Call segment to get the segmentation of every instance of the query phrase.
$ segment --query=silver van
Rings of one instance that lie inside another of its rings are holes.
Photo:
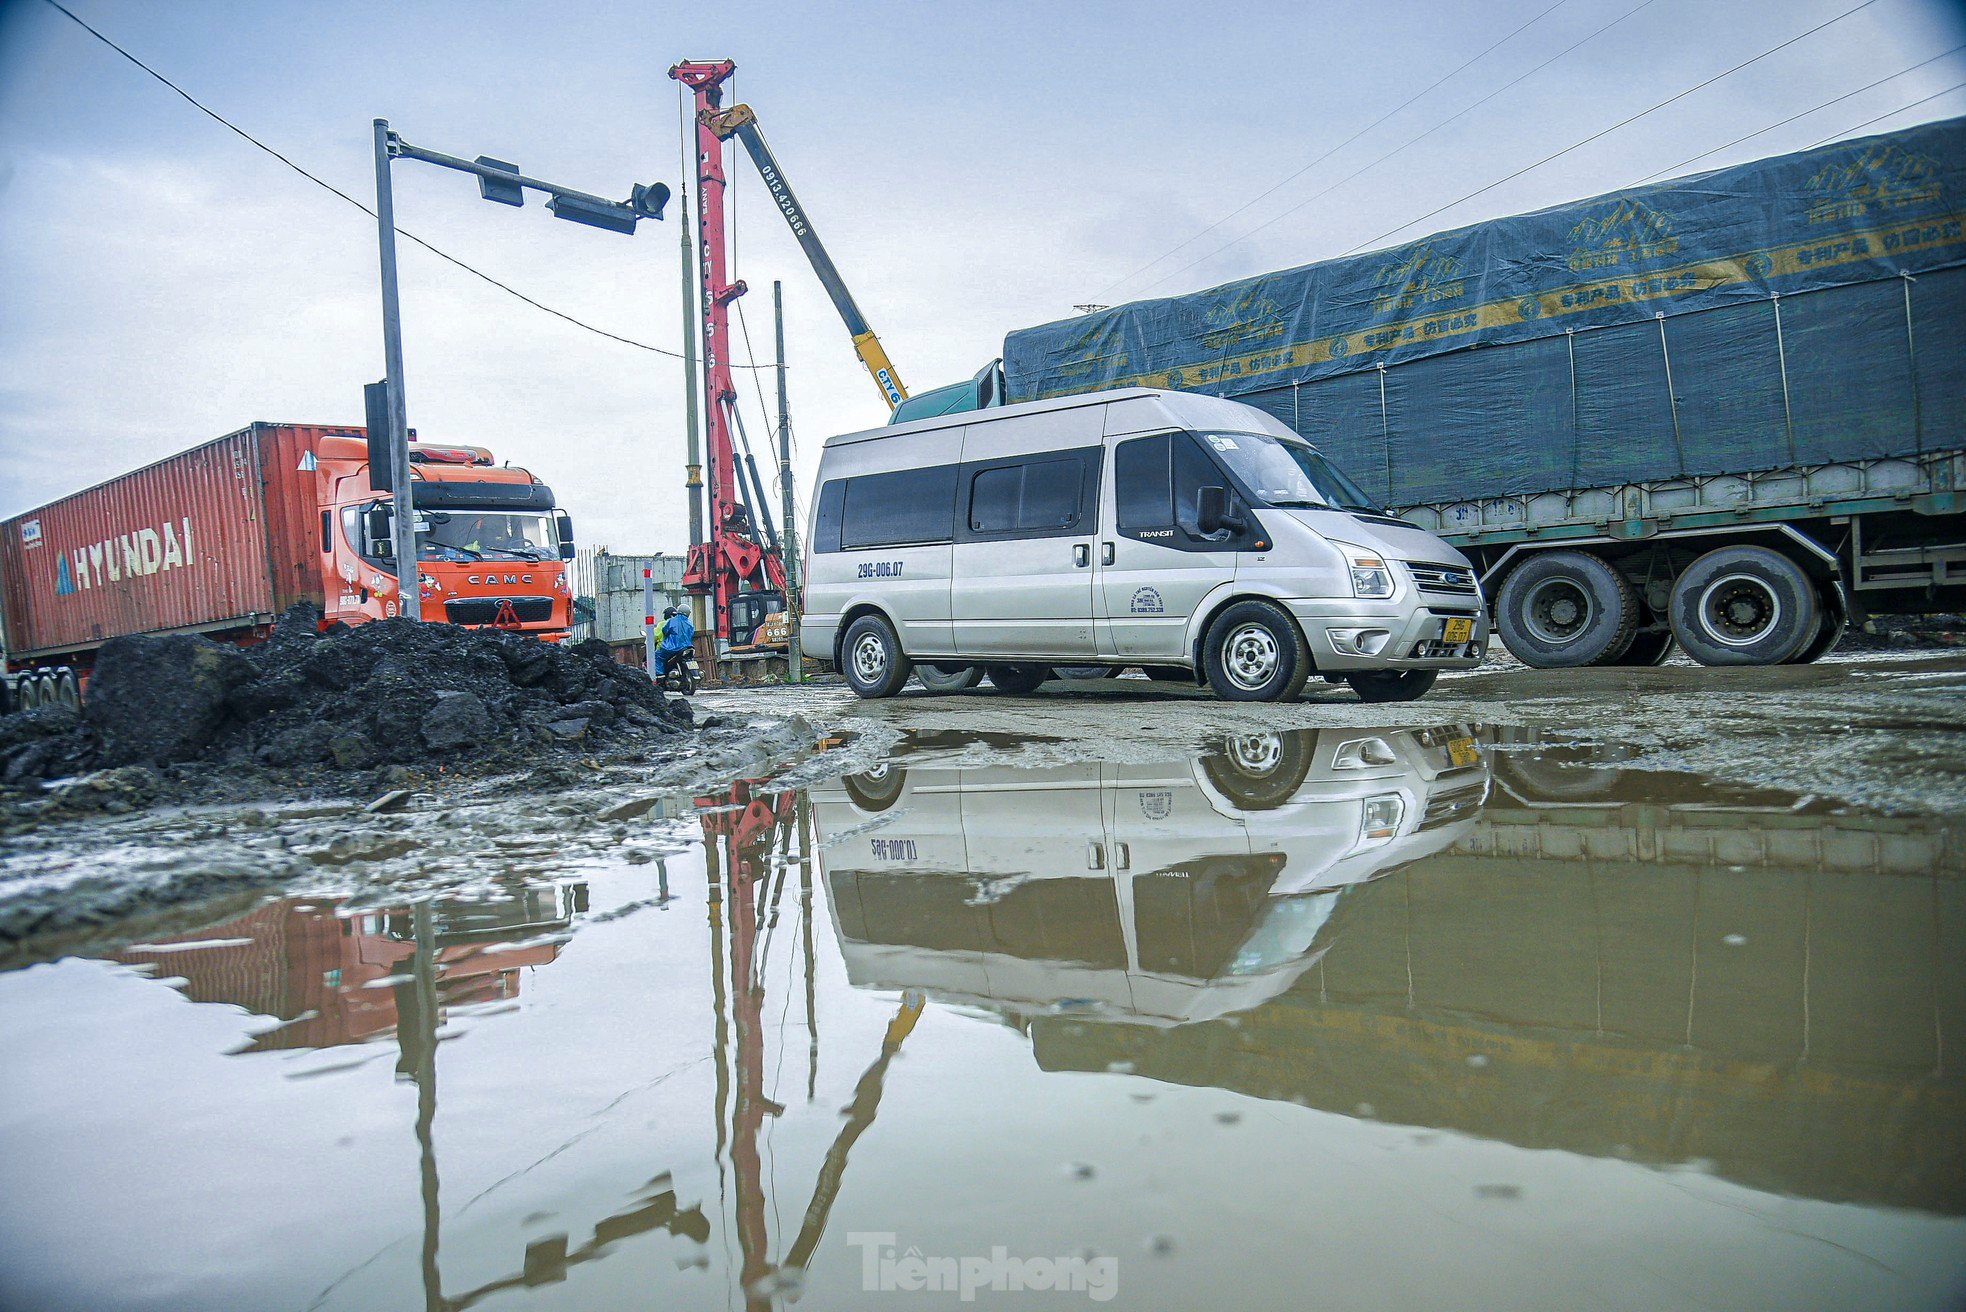
[[[1262,410],[1224,399],[1166,390],[1124,389],[939,417],[831,438],[824,446],[806,561],[801,643],[808,654],[831,657],[859,696],[893,696],[916,670],[932,692],[972,687],[984,676],[1000,691],[1030,692],[1060,667],[1141,668],[1158,680],[1207,683],[1223,699],[1249,701],[1294,700],[1312,675],[1349,682],[1365,701],[1406,701],[1424,694],[1440,670],[1478,666],[1489,635],[1471,563],[1433,534],[1388,516],[1300,436]]]

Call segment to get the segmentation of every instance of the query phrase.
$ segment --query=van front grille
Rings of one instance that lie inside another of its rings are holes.
[[[1447,564],[1424,562],[1407,562],[1406,566],[1421,592],[1466,596],[1475,595],[1477,588],[1473,571],[1465,567]]]

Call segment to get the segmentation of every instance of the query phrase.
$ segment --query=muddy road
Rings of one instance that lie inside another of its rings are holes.
[[[427,778],[386,796],[261,799],[51,818],[0,841],[0,1142],[12,1186],[0,1197],[0,1308],[872,1308],[1004,1306],[1952,1308],[1966,1291],[1966,749],[1966,658],[1879,652],[1792,670],[1490,671],[1444,680],[1419,704],[1367,707],[1342,688],[1289,707],[1240,707],[1136,678],[863,704],[837,684],[708,694],[668,749],[558,754],[542,769]]]

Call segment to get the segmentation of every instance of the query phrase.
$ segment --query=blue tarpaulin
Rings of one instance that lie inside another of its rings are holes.
[[[1126,386],[1167,387],[1230,396],[1270,411],[1323,448],[1374,494],[1403,505],[1959,448],[1966,409],[1966,117],[1700,174],[1428,236],[1396,248],[1309,265],[1175,298],[1138,302],[1011,334],[1004,345],[1007,397],[1011,402]]]

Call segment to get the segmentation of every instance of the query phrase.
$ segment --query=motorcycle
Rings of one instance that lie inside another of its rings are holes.
[[[654,680],[657,686],[665,692],[674,692],[687,698],[697,690],[698,680],[693,653],[685,651],[670,655],[666,660],[663,674]]]

